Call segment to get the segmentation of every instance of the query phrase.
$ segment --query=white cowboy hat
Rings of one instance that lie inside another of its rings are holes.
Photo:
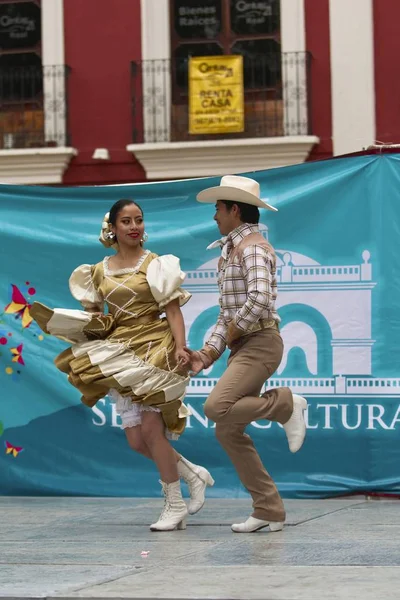
[[[277,211],[278,209],[260,199],[260,187],[258,182],[250,178],[241,176],[223,176],[219,186],[208,188],[200,192],[197,196],[197,201],[204,203],[213,203],[219,200],[226,200],[248,204],[261,208]]]

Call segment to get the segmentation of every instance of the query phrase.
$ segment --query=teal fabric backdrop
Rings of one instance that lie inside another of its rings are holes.
[[[365,490],[400,492],[400,371],[399,367],[400,311],[400,155],[375,155],[340,159],[254,173],[261,185],[262,195],[279,208],[279,213],[262,214],[262,230],[278,251],[279,308],[286,351],[281,367],[269,385],[288,385],[309,399],[307,440],[297,455],[290,454],[282,427],[262,421],[248,426],[263,459],[285,497],[325,496]],[[133,198],[143,206],[149,239],[147,247],[158,253],[178,254],[187,273],[186,287],[194,296],[184,309],[190,346],[201,346],[219,311],[216,278],[217,250],[206,251],[206,246],[220,236],[212,219],[213,206],[197,204],[195,196],[200,189],[218,183],[218,178],[151,184],[80,188],[0,186],[0,249],[1,253],[0,324],[0,493],[8,495],[71,495],[150,496],[159,494],[158,476],[151,462],[134,454],[127,446],[112,404],[105,397],[92,411],[80,404],[79,394],[53,366],[53,357],[67,345],[42,334],[33,323],[29,324],[29,304],[36,300],[55,307],[79,308],[68,291],[68,276],[78,264],[99,262],[106,252],[97,240],[103,215],[118,198]],[[191,381],[185,402],[193,409],[186,432],[175,446],[191,460],[206,465],[217,479],[212,495],[235,497],[245,494],[202,409],[205,398],[226,365],[225,355],[212,369]]]

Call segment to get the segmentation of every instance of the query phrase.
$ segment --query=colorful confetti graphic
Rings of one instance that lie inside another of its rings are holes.
[[[15,458],[24,450],[22,447],[16,446],[7,441],[5,441],[6,454],[11,456]]]
[[[5,306],[3,311],[0,315],[0,358],[3,364],[0,368],[0,372],[12,378],[10,379],[17,383],[22,373],[21,368],[25,367],[26,361],[24,353],[24,345],[20,338],[27,333],[39,342],[43,341],[45,336],[33,320],[30,314],[31,302],[32,298],[36,293],[36,288],[30,281],[26,281],[24,285],[10,284],[11,291],[10,298],[10,302]]]

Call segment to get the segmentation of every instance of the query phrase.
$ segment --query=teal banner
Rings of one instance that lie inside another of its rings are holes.
[[[400,493],[400,363],[398,347],[400,335],[400,154],[351,157],[253,173],[261,186],[262,196],[280,209],[278,213],[262,213],[262,233],[276,248],[278,260],[278,309],[281,317],[285,351],[282,364],[267,386],[288,386],[308,399],[307,438],[299,454],[290,454],[284,430],[276,423],[256,422],[248,427],[265,464],[285,497],[319,497],[365,491]],[[113,404],[106,396],[92,410],[80,404],[80,395],[54,366],[53,359],[68,345],[41,332],[30,316],[30,305],[36,300],[52,307],[80,308],[69,292],[68,280],[73,270],[82,263],[96,264],[108,253],[98,241],[103,216],[119,198],[132,198],[142,206],[149,238],[146,247],[158,254],[177,254],[187,275],[184,286],[193,296],[184,309],[188,343],[193,349],[202,346],[218,315],[217,265],[218,251],[205,248],[220,236],[213,220],[214,206],[196,203],[196,194],[203,188],[220,183],[218,178],[151,184],[79,188],[0,186],[0,385],[0,493],[4,495],[63,495],[150,496],[159,495],[158,477],[154,464],[129,449]],[[227,364],[225,355],[212,368],[191,380],[185,402],[192,411],[185,433],[175,445],[190,461],[206,465],[217,481],[209,494],[222,497],[238,497],[245,494],[229,461],[214,436],[213,425],[204,415],[203,403]]]

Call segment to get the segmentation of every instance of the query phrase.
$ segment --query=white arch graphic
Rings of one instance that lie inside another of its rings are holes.
[[[295,348],[300,348],[304,351],[306,358],[306,365],[310,373],[317,376],[318,344],[317,336],[310,325],[297,321],[293,321],[282,328],[281,332],[284,343],[284,351],[282,361],[277,371],[279,376],[283,373],[287,365],[288,357],[291,350]]]
[[[316,360],[318,339],[314,332],[309,333],[310,325],[303,323],[299,324],[297,334],[291,328],[282,330],[283,337],[288,334],[286,354],[276,377],[269,382],[268,386],[289,385],[295,392],[320,396],[344,395],[354,397],[377,395],[400,397],[400,378],[372,378],[372,348],[374,344],[372,337],[372,291],[376,284],[372,279],[372,268],[369,250],[363,250],[360,263],[345,265],[321,265],[306,257],[303,264],[293,264],[293,257],[297,260],[303,256],[282,251],[282,260],[277,273],[279,293],[277,309],[295,304],[301,304],[316,310],[329,324],[333,338],[326,341],[332,345],[332,376],[327,378],[318,377]],[[184,308],[185,320],[189,330],[197,316],[207,308],[218,305],[219,299],[216,268],[217,258],[196,270],[188,272],[184,286],[194,297]],[[307,337],[300,346],[306,349],[308,368],[314,377],[289,379],[283,377],[287,356],[296,335]],[[189,395],[208,395],[217,380],[203,377],[191,380],[187,391]]]

